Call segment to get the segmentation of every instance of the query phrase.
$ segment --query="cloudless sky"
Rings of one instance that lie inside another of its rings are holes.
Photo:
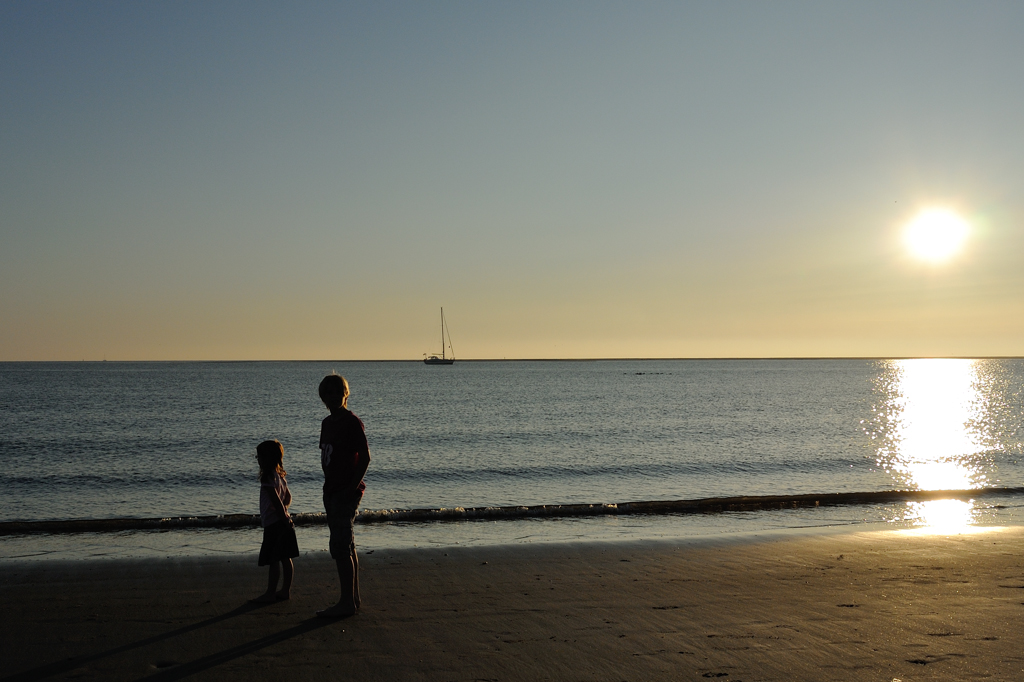
[[[444,305],[458,358],[1023,355],[1024,335],[1024,3],[871,3],[331,2],[9,2],[0,4],[0,359],[416,359],[438,350],[438,308]],[[899,230],[925,207],[956,209],[973,227],[963,252],[942,265],[918,263],[904,251]]]

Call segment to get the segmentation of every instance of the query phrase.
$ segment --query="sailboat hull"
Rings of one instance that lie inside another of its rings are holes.
[[[435,357],[431,357],[423,360],[424,364],[431,365],[453,365],[455,360],[451,359],[439,358]]]

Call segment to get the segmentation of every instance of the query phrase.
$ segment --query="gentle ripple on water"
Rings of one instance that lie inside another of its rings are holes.
[[[257,505],[253,446],[268,437],[284,443],[295,512],[319,511],[321,476],[316,442],[324,410],[315,393],[320,377],[334,369],[348,377],[353,388],[351,407],[365,422],[373,456],[364,507],[395,508],[593,503],[723,496],[1022,485],[1024,363],[1020,360],[735,360],[691,361],[465,362],[443,368],[411,363],[278,362],[198,363],[0,363],[0,447],[9,486],[0,521],[253,513]]]

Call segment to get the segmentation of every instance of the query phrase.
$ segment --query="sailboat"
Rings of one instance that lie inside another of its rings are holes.
[[[451,345],[450,334],[448,333],[442,306],[441,311],[441,338],[442,352],[440,357],[435,354],[425,358],[424,363],[430,365],[450,365],[454,364],[454,352]],[[446,355],[445,350],[445,341],[447,335],[447,346],[451,351],[451,355]]]

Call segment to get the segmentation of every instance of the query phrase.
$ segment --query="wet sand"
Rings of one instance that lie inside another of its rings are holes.
[[[800,536],[769,535],[725,542],[583,544],[379,551],[362,557],[363,613],[348,619],[325,622],[313,613],[337,598],[333,563],[321,552],[297,559],[292,600],[258,608],[246,602],[265,588],[266,570],[255,567],[255,559],[222,558],[24,563],[4,562],[0,583],[4,616],[0,621],[1,679],[224,680],[705,680],[904,680],[1024,679],[1024,562],[1021,557],[1024,528],[945,536],[892,531]]]

